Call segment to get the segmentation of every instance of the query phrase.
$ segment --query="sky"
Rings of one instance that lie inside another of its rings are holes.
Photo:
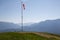
[[[35,23],[47,20],[51,20],[60,19],[60,0],[22,0],[25,5],[25,10],[23,10],[23,22],[26,23]],[[19,0],[0,0],[0,21],[7,22],[17,23],[21,23],[21,1]]]

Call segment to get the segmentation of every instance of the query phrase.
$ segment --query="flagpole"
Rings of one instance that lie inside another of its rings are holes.
[[[22,6],[23,2],[20,0],[21,2],[21,30],[23,33],[23,7]]]

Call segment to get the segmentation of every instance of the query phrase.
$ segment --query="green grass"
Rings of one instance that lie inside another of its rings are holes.
[[[58,40],[54,38],[48,38],[44,37],[31,33],[20,33],[12,32],[8,32],[6,33],[0,33],[0,40]]]

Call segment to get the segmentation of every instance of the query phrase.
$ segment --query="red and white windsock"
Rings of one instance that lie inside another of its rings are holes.
[[[25,9],[25,4],[22,4],[24,11]]]

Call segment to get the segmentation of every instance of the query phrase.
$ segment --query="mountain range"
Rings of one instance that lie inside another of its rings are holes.
[[[28,27],[24,27],[26,28],[24,30],[28,31],[37,32],[45,32],[57,34],[60,34],[59,30],[60,32],[60,19],[55,19],[57,20],[48,20],[37,23],[33,24]]]
[[[23,30],[25,31],[34,32],[45,32],[57,34],[60,34],[59,30],[60,32],[60,19],[55,19],[57,20],[48,20],[37,23],[32,24],[28,26],[24,26]],[[7,22],[0,22],[0,32],[4,32],[8,31],[6,32],[13,31],[11,32],[16,31],[21,31],[21,26],[18,24],[11,23]]]
[[[15,24],[7,22],[0,22],[0,32],[11,32],[9,31],[13,32],[16,31],[20,31],[21,28],[20,27],[18,24]]]

